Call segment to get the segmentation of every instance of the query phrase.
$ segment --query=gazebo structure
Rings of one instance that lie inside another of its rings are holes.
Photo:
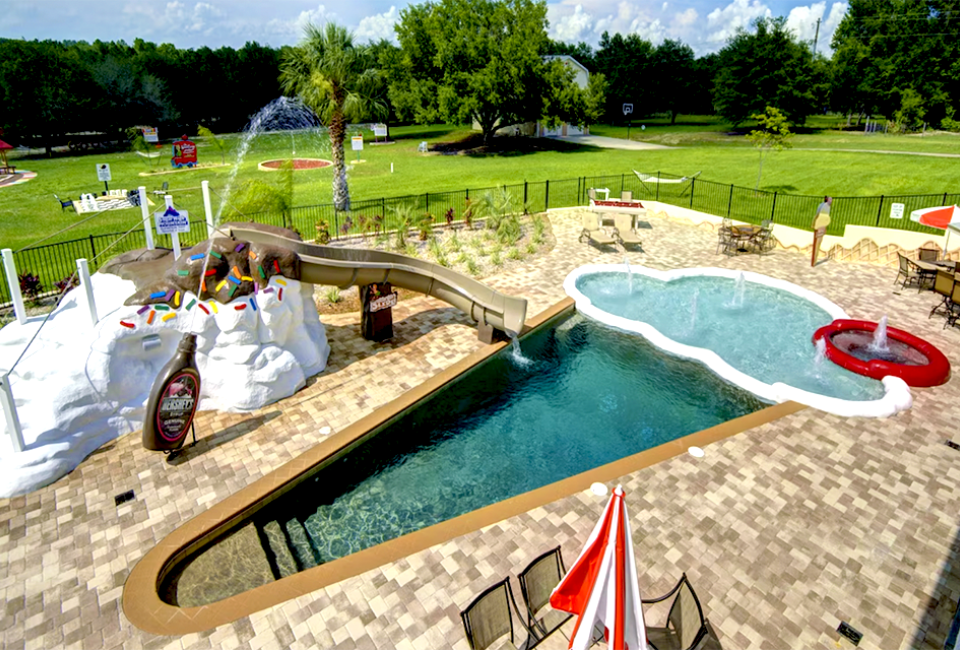
[[[16,168],[9,165],[7,159],[6,151],[13,148],[13,146],[1,140],[0,141],[0,174],[7,174],[14,173],[15,169]]]

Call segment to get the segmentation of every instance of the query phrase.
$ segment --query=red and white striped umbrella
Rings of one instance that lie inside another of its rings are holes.
[[[572,650],[586,650],[591,644],[597,624],[601,624],[610,650],[647,650],[647,646],[631,532],[623,495],[623,488],[618,485],[580,555],[553,592],[550,599],[551,607],[579,616],[568,647]]]
[[[921,209],[912,211],[910,215],[911,220],[933,228],[942,229],[946,231],[946,236],[944,246],[944,253],[948,250],[951,229],[960,231],[960,208],[955,205]]]

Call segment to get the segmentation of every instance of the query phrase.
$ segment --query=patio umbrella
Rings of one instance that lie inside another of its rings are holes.
[[[960,230],[960,208],[955,205],[921,209],[911,212],[910,216],[911,220],[930,227],[941,229],[946,231],[946,235],[944,245],[944,253],[947,253],[951,230]]]
[[[577,560],[552,593],[550,600],[552,607],[579,616],[570,641],[569,649],[585,650],[591,645],[594,629],[600,625],[604,627],[604,635],[611,650],[647,650],[647,645],[630,527],[624,500],[622,487],[618,485]]]

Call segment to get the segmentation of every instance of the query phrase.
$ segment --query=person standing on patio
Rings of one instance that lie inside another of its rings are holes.
[[[820,247],[827,228],[830,223],[830,211],[832,203],[832,197],[828,196],[824,196],[824,201],[818,206],[812,226],[814,233],[813,247],[811,259],[811,267],[817,266],[816,265]]]

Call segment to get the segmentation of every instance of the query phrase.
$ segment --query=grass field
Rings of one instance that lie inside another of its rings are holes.
[[[420,141],[444,142],[463,138],[471,132],[462,128],[441,125],[392,128],[395,144],[374,146],[367,142],[360,162],[349,173],[351,194],[355,200],[494,186],[498,184],[575,178],[581,176],[629,173],[631,169],[687,175],[700,171],[703,179],[753,188],[757,178],[758,156],[742,136],[726,135],[730,127],[714,118],[682,118],[672,127],[663,120],[646,122],[647,130],[631,129],[631,138],[665,142],[673,138],[683,145],[669,150],[631,151],[577,147],[559,151],[520,152],[478,156],[422,154],[416,151]],[[767,155],[761,186],[765,190],[814,195],[857,196],[956,192],[959,159],[837,151],[811,151],[816,148],[897,150],[960,154],[960,140],[953,135],[917,136],[875,136],[825,130],[797,135],[793,149]],[[179,207],[189,209],[193,218],[202,218],[200,180],[209,180],[216,193],[223,194],[231,168],[209,169],[140,178],[139,173],[153,168],[135,153],[121,152],[47,159],[40,156],[14,159],[16,166],[39,173],[32,182],[0,189],[0,246],[18,250],[87,216],[61,210],[53,194],[75,199],[83,192],[99,192],[104,186],[96,180],[95,163],[110,163],[113,177],[111,188],[131,189],[143,183],[151,191],[167,181]],[[235,187],[253,179],[269,180],[277,176],[258,171],[255,164],[265,159],[289,157],[294,148],[298,156],[329,158],[329,143],[321,136],[283,133],[258,136],[237,173]],[[294,174],[294,205],[310,205],[331,202],[331,168]],[[71,232],[55,236],[53,242],[100,233],[123,231],[140,223],[139,210],[108,211]],[[220,154],[212,144],[200,141],[200,161],[220,162]],[[626,137],[626,127],[595,126],[593,134]],[[227,161],[232,161],[239,136],[221,138],[228,148]],[[167,169],[167,146],[156,169]],[[348,160],[353,161],[356,153],[347,150]],[[236,217],[227,209],[224,217]],[[220,203],[215,194],[214,210]]]

